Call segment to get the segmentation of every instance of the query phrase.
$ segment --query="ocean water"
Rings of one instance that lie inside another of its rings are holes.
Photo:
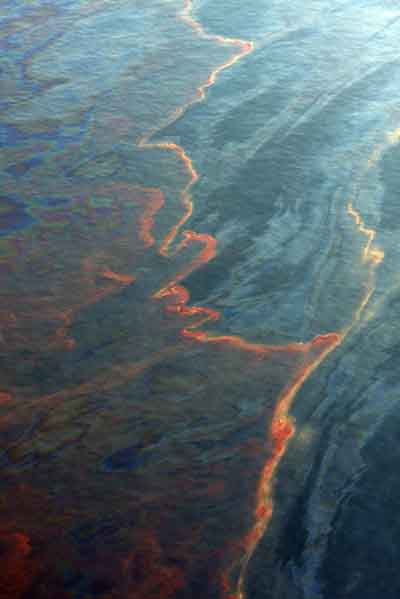
[[[19,0],[0,4],[0,555],[0,598],[11,599],[359,599],[398,598],[400,590],[397,504],[400,494],[398,478],[399,244],[400,125],[399,92],[400,10],[385,0],[286,2],[271,0],[64,0],[23,2]]]

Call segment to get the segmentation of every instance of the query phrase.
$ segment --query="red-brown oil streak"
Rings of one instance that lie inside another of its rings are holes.
[[[306,380],[327,356],[331,352],[343,341],[343,334],[333,334],[317,337],[312,341],[312,345],[326,344],[318,358],[304,365],[294,380],[282,393],[275,408],[269,431],[267,432],[271,446],[271,454],[264,466],[258,484],[254,517],[254,525],[248,533],[242,540],[244,555],[241,561],[241,570],[236,590],[233,595],[228,592],[229,587],[228,576],[226,572],[222,581],[222,586],[228,599],[243,599],[244,595],[243,588],[246,569],[249,562],[271,519],[273,511],[272,492],[273,477],[278,465],[286,450],[289,441],[295,432],[295,426],[289,414],[293,401],[298,391]]]
[[[212,309],[188,305],[189,293],[179,282],[200,266],[213,259],[216,253],[216,240],[208,235],[185,231],[182,239],[173,252],[169,251],[178,234],[193,212],[191,188],[200,179],[191,159],[180,145],[170,142],[149,142],[156,131],[151,131],[138,142],[139,147],[149,149],[161,149],[173,151],[185,165],[189,176],[188,182],[181,192],[181,201],[184,211],[182,216],[161,242],[159,253],[167,257],[176,254],[193,241],[203,243],[204,247],[198,256],[167,285],[154,294],[155,299],[169,297],[170,301],[167,311],[200,318],[181,331],[182,336],[202,343],[225,344],[262,356],[275,352],[304,353],[303,364],[294,378],[278,399],[268,434],[271,446],[271,454],[264,466],[258,484],[253,526],[240,543],[243,555],[240,559],[240,575],[237,581],[230,580],[230,567],[221,576],[221,588],[224,599],[244,599],[243,588],[246,568],[272,516],[273,508],[271,496],[273,476],[291,438],[296,430],[289,413],[294,398],[305,381],[329,354],[342,343],[344,339],[358,321],[375,288],[374,271],[383,258],[383,252],[371,246],[376,232],[366,228],[359,214],[349,202],[348,213],[354,220],[359,232],[367,237],[362,260],[370,262],[370,276],[364,296],[349,325],[340,331],[318,336],[308,343],[293,343],[283,346],[272,346],[248,342],[239,336],[224,335],[214,336],[198,328],[206,323],[219,319],[219,312]],[[212,70],[206,82],[198,87],[196,97],[176,110],[166,124],[172,124],[194,104],[204,100],[206,89],[213,85],[221,72],[233,65],[255,48],[253,42],[208,34],[192,15],[192,0],[184,0],[184,6],[179,18],[191,27],[201,38],[212,40],[220,44],[237,46],[240,50],[226,62]]]
[[[273,508],[271,497],[273,477],[279,463],[295,430],[294,424],[289,415],[290,408],[297,393],[305,381],[321,363],[345,338],[360,317],[374,290],[374,270],[383,258],[383,253],[371,246],[375,236],[374,231],[365,227],[359,213],[349,204],[348,213],[354,220],[359,232],[367,237],[363,258],[369,262],[371,269],[366,291],[350,325],[341,331],[318,336],[308,343],[293,343],[282,346],[251,343],[238,336],[226,335],[214,335],[199,329],[205,323],[219,320],[219,312],[209,308],[188,305],[189,293],[180,283],[195,269],[213,259],[216,254],[216,241],[212,236],[185,230],[180,241],[171,253],[170,248],[183,226],[191,216],[193,209],[191,189],[199,177],[191,159],[179,144],[168,142],[150,142],[156,131],[151,131],[138,142],[139,147],[146,149],[160,149],[174,152],[185,165],[189,178],[180,195],[184,214],[165,237],[159,248],[160,254],[166,257],[176,254],[192,243],[199,243],[204,246],[197,256],[166,285],[152,296],[156,300],[168,298],[167,312],[194,318],[193,324],[187,325],[181,332],[182,337],[196,342],[231,346],[261,358],[277,352],[302,355],[301,365],[290,383],[277,400],[271,424],[267,433],[271,449],[270,456],[264,465],[258,482],[254,512],[254,522],[251,528],[240,541],[241,555],[238,559],[240,570],[239,577],[232,578],[233,565],[224,571],[221,578],[222,595],[226,599],[242,599],[246,568],[271,519]],[[201,37],[225,45],[235,46],[239,50],[228,61],[212,70],[207,80],[198,88],[195,98],[177,109],[166,124],[173,123],[194,104],[204,100],[207,88],[213,85],[221,72],[233,65],[254,49],[253,43],[206,33],[203,28],[191,15],[192,0],[184,0],[184,7],[179,17]],[[115,376],[109,377],[110,371],[88,382],[71,389],[45,396],[41,400],[51,405],[55,401],[87,394],[100,388],[107,391],[119,382],[135,377],[177,349],[172,347],[134,364],[124,365],[111,369]],[[164,203],[163,195],[156,189],[159,194],[154,201],[145,211],[139,224],[141,237],[146,247],[153,245],[155,241],[151,233],[153,226],[153,218]],[[119,285],[128,285],[134,282],[134,276],[114,272],[106,267],[100,274],[105,278]],[[11,395],[2,391],[0,395],[0,404],[11,401]]]
[[[168,120],[165,126],[173,123],[180,117],[193,105],[204,100],[206,89],[212,86],[221,72],[233,65],[246,55],[253,51],[254,47],[252,42],[232,38],[228,38],[218,35],[208,34],[203,28],[192,16],[192,0],[184,0],[184,7],[180,15],[180,19],[191,27],[202,39],[211,40],[223,45],[239,47],[239,52],[235,54],[227,61],[212,70],[206,82],[199,86],[195,97],[182,106],[177,108]],[[156,130],[151,130],[139,140],[138,144],[140,148],[169,150],[175,152],[185,165],[190,178],[181,193],[181,201],[184,208],[184,213],[180,219],[168,233],[161,244],[159,251],[162,255],[168,256],[170,246],[183,226],[192,215],[193,207],[190,191],[192,187],[197,181],[199,177],[191,159],[180,145],[172,142],[150,142],[151,137],[155,134]],[[209,237],[197,235],[192,232],[186,232],[190,235],[196,235],[197,239],[202,238],[207,244]]]
[[[232,594],[226,593],[228,599],[243,599],[244,578],[246,567],[259,541],[263,535],[272,516],[273,506],[271,498],[272,494],[272,482],[274,473],[286,449],[288,443],[295,431],[295,426],[289,415],[290,409],[297,393],[306,380],[329,354],[339,345],[340,345],[358,322],[375,289],[375,268],[384,260],[384,251],[372,245],[377,233],[373,229],[366,227],[358,211],[348,202],[347,213],[352,217],[359,232],[367,238],[362,255],[362,260],[370,265],[369,277],[364,294],[358,307],[354,312],[352,321],[338,333],[316,337],[312,342],[314,348],[325,341],[326,345],[316,359],[306,363],[297,376],[283,392],[280,397],[275,408],[269,434],[272,449],[271,456],[265,464],[259,481],[256,501],[254,526],[245,538],[244,543],[245,555],[242,561],[241,572],[236,592]],[[222,584],[228,590],[226,574]]]

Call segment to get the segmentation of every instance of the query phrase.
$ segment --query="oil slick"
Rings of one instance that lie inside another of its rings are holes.
[[[246,567],[259,541],[266,529],[273,512],[272,493],[273,475],[284,453],[288,442],[295,432],[295,426],[289,415],[291,405],[300,387],[325,358],[331,352],[340,344],[359,320],[374,291],[374,283],[375,269],[383,259],[384,255],[382,251],[374,247],[375,230],[366,227],[359,214],[349,202],[348,213],[354,220],[359,232],[367,238],[363,254],[363,260],[370,263],[370,279],[366,286],[365,295],[355,313],[352,321],[344,330],[319,336],[308,344],[289,345],[282,348],[245,342],[242,338],[231,336],[215,336],[195,330],[200,326],[217,319],[219,315],[215,310],[186,306],[189,299],[187,291],[176,283],[184,278],[195,268],[211,259],[215,254],[215,246],[209,236],[197,236],[191,231],[184,232],[184,244],[191,239],[196,238],[205,242],[206,249],[195,265],[189,268],[157,293],[154,297],[174,296],[174,303],[168,307],[169,310],[194,316],[199,314],[203,316],[191,329],[183,329],[182,335],[204,343],[219,343],[232,344],[244,351],[252,352],[263,355],[276,351],[292,352],[303,351],[307,357],[304,364],[294,379],[278,399],[269,431],[267,432],[271,445],[271,454],[262,471],[258,486],[254,516],[254,525],[242,541],[243,554],[240,558],[239,574],[233,583],[230,579],[230,571],[237,570],[237,565],[233,565],[221,576],[221,587],[223,596],[227,599],[243,599]],[[180,108],[172,118],[171,123],[181,116],[195,102],[204,100],[206,89],[213,85],[220,73],[254,50],[253,42],[227,38],[217,35],[208,35],[192,15],[192,1],[186,0],[181,17],[198,35],[222,44],[231,44],[240,48],[240,52],[227,62],[213,70],[205,84],[198,88],[197,99]],[[149,136],[140,141],[140,147],[167,149],[175,152],[186,165],[189,176],[189,182],[182,192],[182,204],[185,209],[184,215],[166,237],[159,251],[166,255],[181,228],[189,219],[193,211],[193,206],[190,191],[199,177],[190,158],[180,145],[169,143],[149,143]]]
[[[96,423],[92,422],[84,399],[92,394],[113,397],[120,411],[107,420],[107,428],[127,413],[129,418],[146,416],[147,405],[135,405],[130,411],[118,395],[120,389],[171,359],[184,363],[189,354],[194,362],[204,360],[203,370],[209,375],[214,364],[237,378],[224,390],[227,396],[240,381],[242,367],[251,382],[259,377],[260,385],[281,368],[283,381],[271,407],[260,407],[259,420],[267,423],[258,446],[247,448],[255,458],[263,457],[251,499],[251,514],[234,539],[205,557],[216,564],[212,584],[221,599],[244,599],[247,566],[272,517],[274,476],[290,440],[296,432],[290,410],[297,393],[306,380],[329,354],[339,346],[360,320],[375,288],[375,271],[385,255],[375,247],[375,231],[367,226],[351,201],[347,206],[348,216],[356,231],[365,241],[362,258],[369,271],[363,296],[351,322],[340,331],[323,332],[310,341],[277,345],[253,343],[239,336],[214,334],[210,327],[221,315],[213,308],[189,305],[189,294],[182,282],[188,275],[213,259],[218,251],[216,241],[211,235],[182,230],[193,213],[192,188],[200,177],[187,151],[177,143],[152,140],[159,130],[150,130],[136,142],[140,151],[158,150],[173,153],[185,167],[187,181],[180,193],[181,216],[158,244],[154,230],[157,216],[167,203],[163,191],[155,187],[138,187],[125,183],[112,183],[81,194],[76,210],[91,232],[104,213],[88,199],[93,190],[104,196],[118,198],[109,218],[119,227],[124,220],[121,215],[126,203],[133,211],[114,246],[108,243],[106,232],[98,237],[106,247],[102,251],[88,244],[86,256],[74,266],[79,272],[70,284],[79,290],[79,298],[56,288],[58,313],[51,305],[47,310],[55,322],[46,349],[64,351],[72,355],[79,350],[79,341],[71,332],[79,316],[94,307],[100,311],[94,319],[96,328],[101,317],[101,301],[114,298],[119,309],[118,296],[144,284],[140,259],[152,250],[172,271],[159,276],[161,284],[150,291],[144,286],[143,297],[135,306],[143,304],[145,325],[140,337],[129,340],[129,351],[118,348],[117,327],[110,323],[111,349],[88,328],[88,336],[100,353],[104,352],[105,365],[93,367],[93,375],[79,373],[80,382],[30,398],[23,408],[39,411],[38,421],[31,422],[26,413],[27,427],[9,442],[3,458],[9,470],[27,467],[39,457],[51,462],[60,451],[82,441]],[[203,490],[187,474],[195,477],[183,458],[173,473],[176,489],[170,492],[168,473],[162,479],[162,460],[152,473],[147,461],[163,443],[162,435],[151,431],[135,447],[142,457],[136,461],[113,446],[113,440],[92,438],[93,445],[83,446],[93,457],[112,451],[121,469],[137,466],[144,481],[149,470],[148,496],[154,523],[144,522],[134,535],[133,548],[118,564],[124,581],[119,596],[141,599],[145,596],[171,599],[191,582],[181,564],[197,544],[203,548],[204,540],[195,526],[180,533],[176,559],[166,557],[156,529],[163,525],[163,505],[153,507],[159,488],[165,493],[165,513],[174,514],[174,502],[187,492],[190,497],[207,496],[216,501],[225,494],[224,467],[230,457],[226,448],[222,450],[223,460],[209,467],[212,471]],[[231,58],[211,71],[205,82],[198,87],[192,100],[177,108],[163,125],[172,124],[196,103],[205,100],[207,92],[221,73],[255,50],[252,42],[209,34],[194,17],[191,0],[186,0],[178,17],[199,37],[233,49]],[[10,597],[26,592],[40,567],[31,558],[31,539],[25,532],[15,532],[7,528],[1,532],[1,542],[5,549],[7,576],[15,579],[15,588],[6,589]],[[12,409],[32,391],[28,389],[0,389],[0,406],[11,407],[1,424],[6,430]],[[59,223],[75,226],[76,239],[85,235],[68,213],[74,206],[49,217],[54,233],[48,235],[48,246],[56,242]],[[5,329],[13,345],[20,346],[22,334],[13,334],[16,324],[11,316],[4,315]],[[64,420],[75,420],[71,432],[62,439],[52,437],[52,426],[57,432]],[[45,225],[38,233],[37,240],[47,239]],[[194,375],[204,385],[200,363]],[[106,361],[107,351],[117,363],[110,366]],[[15,254],[25,251],[20,244],[15,246]],[[125,261],[134,266],[128,271],[123,268]],[[33,438],[33,431],[39,432],[39,441]],[[193,450],[201,469],[205,467]],[[181,390],[183,382],[177,381],[176,388]],[[100,552],[104,558],[108,553],[102,548]],[[5,503],[12,504],[12,498],[6,498]]]

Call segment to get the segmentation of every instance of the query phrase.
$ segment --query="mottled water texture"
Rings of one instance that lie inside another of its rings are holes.
[[[397,512],[398,333],[398,248],[399,68],[400,12],[389,2],[222,0],[82,0],[26,3],[18,0],[0,6],[0,141],[1,163],[0,218],[0,597],[6,599],[286,599],[397,599],[400,587]]]

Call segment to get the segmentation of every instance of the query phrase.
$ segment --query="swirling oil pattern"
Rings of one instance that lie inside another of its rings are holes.
[[[0,229],[0,599],[398,599],[400,592],[398,435],[400,278],[398,267],[400,123],[400,8],[387,0],[246,0],[4,0],[0,5],[0,134],[1,156]]]

